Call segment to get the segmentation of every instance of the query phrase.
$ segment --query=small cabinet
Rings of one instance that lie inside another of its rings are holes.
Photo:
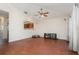
[[[55,33],[44,33],[44,38],[51,39],[57,39],[57,34]]]

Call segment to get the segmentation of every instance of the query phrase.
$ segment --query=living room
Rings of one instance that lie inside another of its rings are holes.
[[[50,54],[54,55],[58,54],[57,55],[69,54],[73,55],[71,54],[78,54],[78,49],[76,49],[78,44],[78,40],[76,39],[77,37],[75,36],[77,36],[76,32],[77,32],[75,28],[77,27],[75,26],[79,24],[78,23],[76,24],[76,21],[78,21],[77,15],[76,16],[78,9],[78,4],[72,3],[35,3],[37,4],[33,3],[13,3],[15,4],[9,3],[2,3],[4,4],[0,4],[0,10],[1,10],[5,11],[9,13],[8,18],[9,23],[8,26],[8,35],[10,35],[6,38],[8,38],[8,41],[10,45],[9,51],[5,51],[5,49],[3,49],[1,50],[1,54],[34,54],[32,55],[37,54],[35,55],[43,54],[50,55]],[[69,20],[72,18],[73,18],[73,22],[75,17],[77,20],[76,19],[75,24],[74,21],[72,25],[70,22],[69,24]],[[69,40],[72,39],[72,33],[68,31],[73,31],[74,40]],[[50,38],[46,39],[44,38],[46,32],[47,36],[45,36]],[[72,30],[71,27],[73,28],[75,30]],[[27,24],[27,23],[29,23],[28,27]],[[72,52],[72,50],[74,51],[76,52]],[[73,24],[75,25],[72,27]],[[72,41],[73,41],[75,42],[72,43]],[[30,46],[29,47],[29,48],[26,47]],[[63,51],[63,52],[60,51],[64,50]],[[72,16],[75,15],[74,17]],[[23,46],[25,47],[20,47]],[[53,48],[53,52],[52,50]],[[57,48],[57,52],[56,50]],[[72,45],[73,44],[73,47]],[[71,50],[68,50],[69,49]]]

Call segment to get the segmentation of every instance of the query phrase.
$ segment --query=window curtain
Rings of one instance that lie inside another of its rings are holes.
[[[79,17],[79,8],[78,4],[73,4],[73,8],[71,18],[69,20],[69,40],[70,44],[69,42],[69,47],[71,50],[78,51],[78,47],[79,49],[78,45],[79,41],[78,43],[78,25],[79,21],[78,23]]]

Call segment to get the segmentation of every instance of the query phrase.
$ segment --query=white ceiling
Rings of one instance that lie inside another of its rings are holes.
[[[52,16],[52,18],[57,17],[67,17],[71,15],[72,9],[72,5],[74,4],[70,3],[16,3],[12,4],[12,5],[18,8],[24,12],[25,11],[27,11],[29,16],[34,16],[37,12],[37,11],[41,9],[39,8],[43,8],[49,11],[49,15],[50,19]]]

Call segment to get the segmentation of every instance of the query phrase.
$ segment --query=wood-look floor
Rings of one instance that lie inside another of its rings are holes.
[[[5,44],[4,47],[0,48],[0,54],[9,55],[76,55],[77,53],[69,50],[68,46],[68,42],[63,40],[55,40],[40,38],[33,38],[29,39],[25,39],[14,42],[8,43],[10,44]]]

